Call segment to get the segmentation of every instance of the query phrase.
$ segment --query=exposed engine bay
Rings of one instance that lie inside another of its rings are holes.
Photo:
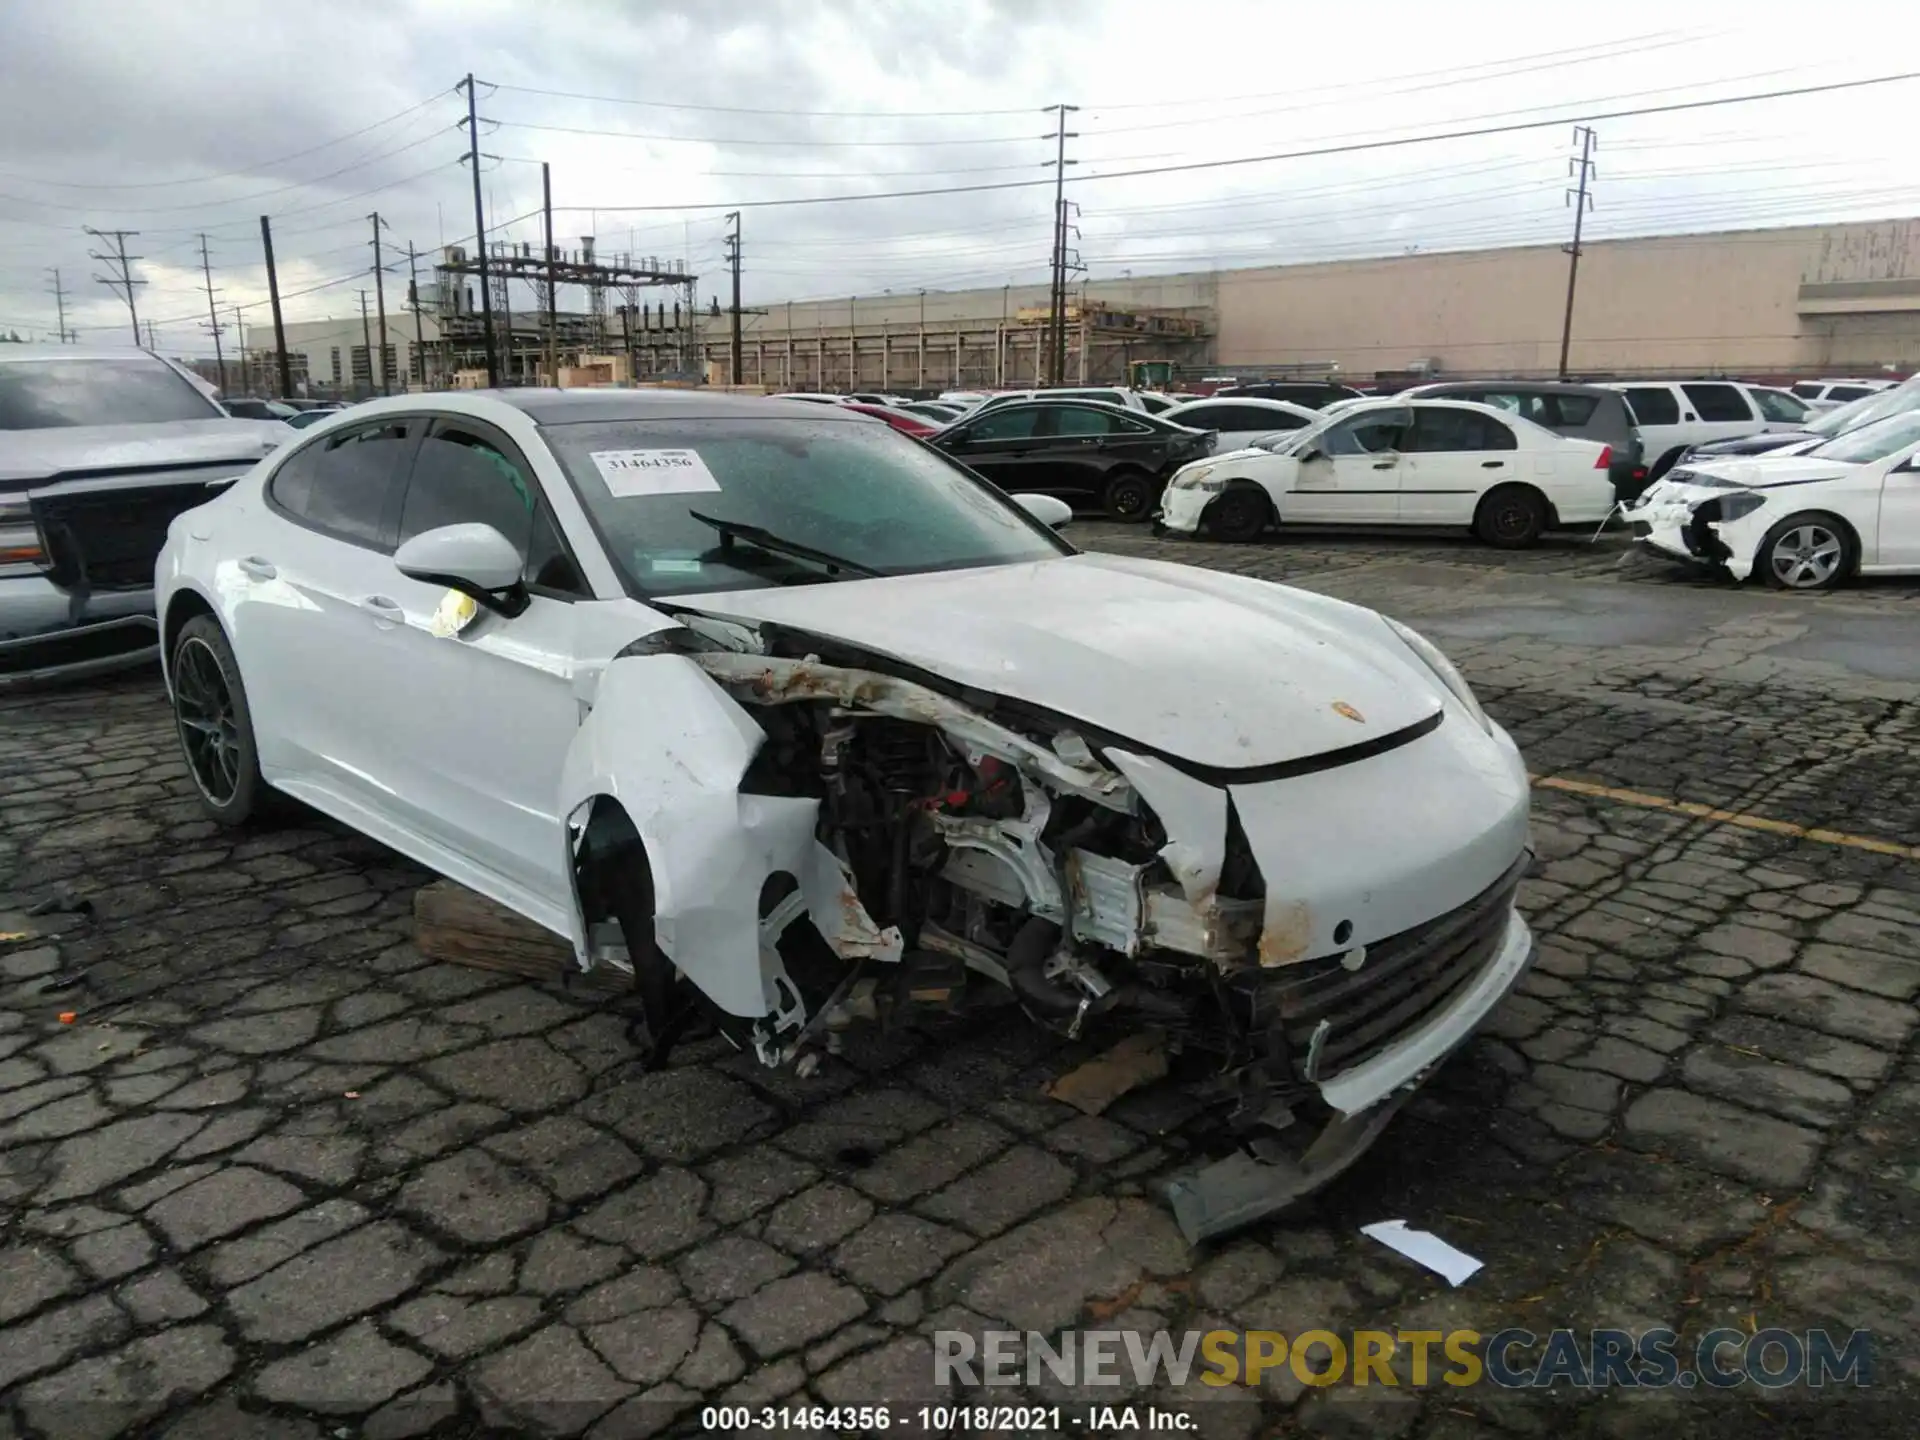
[[[689,787],[687,761],[661,778],[662,804],[634,818],[652,864],[655,955],[596,943],[593,955],[653,976],[656,998],[670,973],[694,982],[722,1030],[766,1064],[811,1069],[852,1025],[958,1013],[1003,985],[1032,1020],[1064,1037],[1093,1043],[1150,1030],[1246,1161],[1257,1158],[1261,1195],[1274,1191],[1271,1165],[1302,1172],[1302,1143],[1336,1133],[1358,1153],[1432,1058],[1339,1088],[1398,1039],[1494,978],[1500,994],[1525,962],[1508,959],[1519,841],[1488,850],[1496,880],[1468,903],[1397,935],[1355,934],[1352,920],[1327,924],[1302,899],[1270,891],[1234,800],[1248,792],[1195,776],[1176,762],[1004,698],[962,691],[821,637],[683,614],[682,627],[648,636],[614,662],[674,667],[649,675],[654,700],[667,676],[699,706],[726,706],[740,732],[733,762]],[[758,952],[761,974],[742,985],[739,955],[712,954],[723,947]],[[710,832],[728,848],[703,852],[698,837]],[[688,735],[717,728],[690,713]]]

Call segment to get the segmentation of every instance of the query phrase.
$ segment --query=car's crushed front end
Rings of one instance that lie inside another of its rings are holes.
[[[1155,533],[1198,534],[1209,508],[1235,478],[1248,478],[1256,469],[1264,475],[1282,469],[1290,476],[1297,463],[1262,448],[1246,447],[1210,456],[1182,465],[1170,476],[1154,518]]]
[[[1838,462],[1809,460],[1794,456],[1769,455],[1746,459],[1678,466],[1622,513],[1639,548],[1659,556],[1719,570],[1742,582],[1752,575],[1764,537],[1775,523],[1795,509],[1819,508],[1819,485],[1845,478],[1856,466]]]
[[[1342,673],[1404,687],[1392,712],[1384,688],[1300,699],[1301,712],[1236,718],[1346,742],[1297,744],[1285,759],[1228,768],[1087,723],[855,643],[768,619],[688,609],[610,664],[566,780],[573,856],[588,842],[598,796],[616,795],[650,860],[655,956],[623,950],[610,911],[583,894],[580,957],[677,970],[705,995],[729,1033],[767,1064],[803,1066],[851,1023],[961,1010],[986,985],[1062,1036],[1090,1041],[1150,1031],[1216,1117],[1222,1157],[1175,1182],[1169,1199],[1193,1239],[1245,1225],[1325,1183],[1360,1155],[1419,1081],[1467,1037],[1528,967],[1534,942],[1513,901],[1528,860],[1528,779],[1516,749],[1430,644],[1374,615],[1307,596],[1329,640],[1345,626],[1359,663]],[[642,705],[677,716],[667,757],[638,766],[620,747],[621,720]],[[1266,694],[1183,696],[1198,731]]]

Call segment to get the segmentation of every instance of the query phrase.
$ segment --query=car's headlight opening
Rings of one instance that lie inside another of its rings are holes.
[[[1420,633],[1397,621],[1383,616],[1388,626],[1431,671],[1442,684],[1464,707],[1483,730],[1492,733],[1493,726],[1465,679],[1440,649]]]
[[[1215,478],[1213,474],[1215,467],[1206,464],[1176,472],[1169,484],[1169,488],[1207,493],[1217,493],[1225,487],[1225,478]]]
[[[1718,498],[1719,510],[1718,518],[1723,521],[1738,520],[1760,509],[1766,502],[1767,496],[1753,491],[1741,491]]]

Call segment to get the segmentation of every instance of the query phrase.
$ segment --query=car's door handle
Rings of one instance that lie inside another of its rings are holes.
[[[1481,462],[1481,468],[1494,469],[1503,468],[1506,462],[1495,460]]]
[[[404,612],[399,603],[385,596],[374,595],[363,598],[360,602],[360,608],[377,619],[392,623],[398,623],[404,619]]]
[[[1375,461],[1371,468],[1375,470],[1385,470],[1395,468],[1398,462],[1390,459],[1389,460]]]
[[[238,561],[238,566],[242,573],[255,580],[266,581],[276,578],[277,571],[273,564],[263,557],[249,556]]]

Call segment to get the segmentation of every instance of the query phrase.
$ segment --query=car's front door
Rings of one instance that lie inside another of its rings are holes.
[[[1517,476],[1520,454],[1513,430],[1492,416],[1460,406],[1430,404],[1417,408],[1410,441],[1405,442],[1412,462],[1400,491],[1399,519],[1411,523],[1463,525],[1471,523],[1480,496],[1495,485]]]
[[[376,621],[365,606],[389,575],[400,483],[425,421],[417,417],[387,416],[330,434],[291,453],[267,479],[262,513],[248,522],[242,552],[223,567],[219,580],[231,619],[233,644],[247,690],[261,767],[270,781],[316,801],[332,795],[357,808],[380,807],[401,763],[368,713],[377,702],[361,685]]]
[[[1402,484],[1410,483],[1416,467],[1413,457],[1405,452],[1405,436],[1412,426],[1411,409],[1393,407],[1365,411],[1336,422],[1318,436],[1300,465],[1292,492],[1279,500],[1283,520],[1378,523],[1397,520]]]
[[[515,444],[493,427],[462,417],[435,418],[413,457],[398,516],[398,542],[445,525],[479,522],[501,531],[523,555],[527,608],[511,617],[482,608],[456,634],[436,633],[435,618],[449,591],[405,576],[390,561],[383,591],[393,610],[385,624],[378,692],[391,743],[409,757],[408,773],[393,802],[410,828],[464,861],[554,904],[566,904],[559,790],[564,755],[583,715],[576,679],[582,665],[603,662],[621,642],[619,631],[597,635],[591,622],[599,612],[560,534],[533,468]]]
[[[1884,476],[1878,510],[1877,534],[1871,538],[1864,536],[1864,563],[1920,574],[1920,449],[1895,464]]]
[[[942,433],[931,442],[1008,493],[1048,490],[1039,453],[1042,443],[1038,436],[1039,421],[1046,406],[1018,402],[995,407]]]

